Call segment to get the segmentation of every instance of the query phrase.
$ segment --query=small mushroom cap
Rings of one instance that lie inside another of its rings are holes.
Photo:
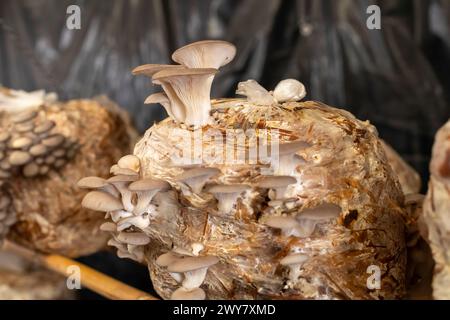
[[[168,266],[167,270],[170,272],[176,272],[180,273],[192,271],[200,269],[209,267],[219,262],[219,258],[212,256],[201,256],[199,257],[186,257]]]
[[[160,190],[167,190],[170,186],[170,184],[165,181],[162,180],[149,178],[150,179],[144,179],[136,181],[132,183],[128,187],[130,191],[141,191]]]
[[[172,293],[171,300],[203,300],[207,297],[203,289],[199,288],[191,289],[193,290],[188,290],[182,287],[180,287]]]
[[[342,210],[340,206],[334,204],[328,203],[326,203],[312,208],[308,208],[303,210],[298,214],[298,218],[303,218],[313,220],[325,220],[335,218],[337,218],[340,214]]]
[[[112,177],[108,179],[107,178],[107,182],[111,183],[122,182],[132,182],[138,180],[139,177],[136,175],[117,175]]]
[[[101,231],[113,232],[117,231],[117,227],[115,223],[110,222],[106,222],[99,226]]]
[[[152,95],[148,96],[144,102],[144,104],[153,104],[157,103],[161,104],[170,103],[170,101],[166,94],[165,94],[161,92],[157,92],[159,93],[150,94]]]
[[[236,47],[232,44],[228,42],[220,40],[204,40],[189,44],[178,49],[172,54],[172,59],[176,62],[186,66],[189,68],[213,68],[217,69],[227,64],[232,61],[236,54]]]
[[[244,191],[249,190],[251,187],[249,185],[241,184],[231,184],[229,185],[216,185],[212,186],[207,190],[211,193],[240,193]]]
[[[113,173],[115,175],[123,175],[134,176],[138,177],[139,175],[139,173],[131,169],[125,168],[120,168],[117,164],[117,166],[111,168],[111,173]]]
[[[293,228],[299,226],[298,222],[295,218],[287,216],[272,216],[267,219],[265,223],[268,226],[274,228],[282,229],[286,229]]]
[[[37,145],[32,146],[29,151],[31,155],[35,156],[39,156],[43,155],[47,153],[48,149],[45,145],[41,144],[37,144]]]
[[[297,182],[296,178],[289,176],[265,176],[261,178],[256,182],[256,186],[262,188],[274,188],[285,187],[289,185],[294,184]]]
[[[300,150],[307,148],[311,146],[311,144],[307,143],[308,142],[297,140],[299,141],[288,142],[279,144],[279,154],[282,155],[290,154],[295,153]]]
[[[304,263],[305,261],[309,259],[309,256],[306,255],[301,253],[296,253],[298,254],[292,254],[287,256],[280,260],[280,264],[283,265],[287,266],[288,265],[292,265]]]
[[[212,176],[221,172],[219,169],[215,168],[211,168],[207,167],[205,168],[199,167],[201,168],[195,168],[184,171],[181,175],[178,176],[176,180],[179,181],[185,181],[192,178],[195,178],[203,176]]]
[[[122,203],[118,199],[107,193],[102,192],[98,191],[91,191],[83,198],[82,203],[82,207],[96,211],[101,211],[106,212],[119,210],[123,209]]]
[[[18,166],[23,165],[27,163],[32,159],[31,155],[27,152],[23,151],[13,151],[9,156],[9,164],[11,164],[13,166]]]
[[[117,237],[118,240],[125,243],[133,245],[145,245],[149,243],[150,242],[150,238],[146,235],[144,233],[136,232],[120,232],[118,236]]]
[[[34,118],[37,116],[37,112],[35,110],[32,110],[28,111],[24,111],[16,114],[11,118],[12,122],[16,123],[20,123],[25,122]]]
[[[215,74],[218,70],[213,68],[198,68],[186,69],[182,69],[176,68],[178,69],[164,69],[158,72],[153,76],[153,80],[160,81],[168,80],[174,77],[178,78],[183,77],[197,76],[197,75],[201,76],[202,75],[206,76],[207,75],[211,75]]]
[[[166,267],[174,263],[178,260],[183,258],[174,254],[175,253],[168,251],[170,252],[165,253],[161,255],[157,258],[156,263],[157,265],[162,267]]]
[[[167,69],[184,69],[185,67],[181,65],[174,65],[154,64],[145,64],[137,67],[132,70],[132,74],[135,75],[145,75],[151,77],[156,73],[162,70]]]
[[[117,164],[120,168],[125,169],[130,169],[136,172],[139,171],[140,167],[140,160],[137,156],[133,155],[126,155],[119,160]]]
[[[105,179],[99,177],[93,176],[89,176],[91,177],[85,177],[79,180],[77,184],[78,187],[84,189],[95,189],[104,187],[108,185],[108,184]]]

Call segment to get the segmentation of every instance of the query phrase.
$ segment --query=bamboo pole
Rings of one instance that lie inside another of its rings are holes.
[[[66,277],[68,276],[67,271],[70,266],[77,266],[80,271],[80,281],[82,285],[103,296],[109,299],[116,300],[158,300],[157,298],[147,293],[132,287],[83,264],[74,260],[59,255],[51,254],[41,254],[25,248],[9,241],[5,241],[3,248],[14,252],[30,261],[41,265]]]

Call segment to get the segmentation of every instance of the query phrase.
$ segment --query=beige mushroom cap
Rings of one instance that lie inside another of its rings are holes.
[[[209,267],[219,262],[219,258],[212,256],[203,256],[199,257],[187,257],[177,261],[172,264],[168,266],[167,270],[170,272],[175,272],[182,273],[196,270]]]
[[[122,182],[132,182],[138,180],[139,177],[136,175],[126,175],[120,174],[122,175],[117,175],[107,179],[107,182],[111,183]]]
[[[299,224],[297,220],[295,218],[287,216],[272,216],[267,219],[265,223],[268,226],[273,228],[284,229],[288,229],[297,227]]]
[[[261,178],[256,182],[256,186],[262,188],[276,188],[285,187],[289,185],[294,184],[297,182],[296,178],[289,176],[265,176]]]
[[[285,266],[299,264],[303,263],[310,258],[306,255],[301,253],[297,253],[295,254],[291,254],[287,256],[280,260],[280,264]]]
[[[178,176],[176,180],[179,181],[185,181],[194,178],[196,178],[204,176],[212,176],[221,172],[220,170],[216,168],[206,167],[205,168],[201,167],[199,168],[195,168],[184,171],[181,175]]]
[[[207,190],[211,193],[224,193],[222,194],[231,193],[240,193],[244,191],[249,190],[251,187],[249,185],[241,184],[231,184],[227,185],[216,185],[212,186]]]
[[[130,191],[141,191],[160,190],[167,190],[170,186],[170,184],[163,180],[157,179],[147,178],[149,179],[144,179],[136,181],[132,183],[128,187]]]
[[[342,210],[340,206],[334,204],[328,203],[326,203],[312,208],[308,208],[303,210],[298,214],[298,218],[303,218],[313,220],[326,220],[334,218],[337,218],[340,214]]]
[[[279,154],[282,155],[292,154],[295,153],[300,150],[307,148],[311,146],[312,145],[304,141],[298,140],[299,141],[288,142],[279,144]]]
[[[140,168],[140,160],[137,156],[133,155],[127,155],[125,156],[124,156],[120,159],[119,160],[117,164],[120,167],[118,168],[126,169],[130,169],[136,172],[138,172]]]
[[[174,69],[164,69],[154,74],[153,79],[159,81],[169,81],[173,78],[179,79],[184,77],[199,76],[205,76],[214,75],[218,70],[214,68],[201,68],[181,69],[178,68]]]
[[[162,92],[157,92],[159,93],[154,93],[147,97],[145,101],[144,100],[144,104],[154,104],[158,103],[164,106],[166,104],[170,104],[170,101],[166,94],[165,94]]]
[[[162,70],[167,69],[185,69],[185,67],[181,65],[175,65],[155,64],[145,64],[137,67],[132,70],[132,74],[135,75],[145,75],[151,77],[156,73]]]
[[[236,47],[232,44],[228,42],[220,40],[204,40],[189,44],[178,49],[172,54],[172,59],[176,62],[181,64],[189,68],[213,68],[217,69],[229,63],[234,59],[236,52]]]
[[[204,290],[200,288],[196,288],[192,290],[188,290],[182,287],[180,287],[172,293],[171,300],[204,300],[206,297]]]
[[[93,176],[89,176],[91,177],[85,177],[79,180],[77,184],[78,187],[84,189],[95,189],[104,187],[108,185],[108,184],[105,179],[99,177]]]
[[[169,252],[163,254],[159,256],[156,260],[156,264],[161,267],[166,267],[172,264],[181,259],[183,259],[182,257],[178,256],[172,252],[169,251]]]
[[[122,203],[118,199],[107,193],[99,191],[91,191],[83,198],[82,203],[82,207],[96,211],[101,211],[106,212],[119,210],[123,209]]]

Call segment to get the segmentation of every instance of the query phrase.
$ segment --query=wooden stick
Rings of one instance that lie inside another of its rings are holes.
[[[103,296],[109,299],[118,300],[157,300],[159,299],[147,293],[132,287],[76,261],[59,255],[51,254],[41,254],[25,248],[9,241],[5,241],[3,248],[14,252],[30,261],[35,262],[41,265],[66,277],[68,276],[67,271],[70,266],[77,266],[80,270],[80,280],[82,285]]]

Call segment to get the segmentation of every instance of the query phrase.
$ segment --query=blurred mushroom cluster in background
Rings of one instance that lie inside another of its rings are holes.
[[[450,296],[449,223],[446,215],[450,204],[447,141],[450,112],[450,4],[445,0],[418,1],[380,0],[373,2],[381,8],[381,30],[367,29],[367,1],[359,0],[201,0],[183,1],[169,0],[103,1],[5,0],[0,2],[0,240],[11,241],[41,254],[57,254],[76,259],[149,292],[148,270],[157,294],[166,299],[265,298],[377,298],[442,299]],[[279,161],[274,175],[264,174],[264,166],[222,166],[211,163],[191,164],[179,163],[180,137],[172,134],[174,128],[193,131],[199,129],[281,129]],[[3,266],[3,261],[18,261],[13,252],[0,252],[0,299],[73,298],[73,292],[67,292],[63,279],[31,263],[20,262]],[[384,290],[375,293],[364,291],[363,262],[383,260]],[[66,28],[67,6],[75,4],[81,8],[82,23],[79,31]],[[354,230],[372,228],[375,223],[386,235]],[[77,298],[99,298],[95,294],[82,290]],[[370,247],[374,241],[384,242],[385,250]],[[356,249],[351,265],[344,252]],[[271,276],[271,280],[253,274],[257,271]],[[351,279],[340,275],[354,269]],[[36,287],[36,291],[22,292],[26,286]],[[26,272],[23,282],[15,280]],[[359,159],[358,148],[365,152]]]

